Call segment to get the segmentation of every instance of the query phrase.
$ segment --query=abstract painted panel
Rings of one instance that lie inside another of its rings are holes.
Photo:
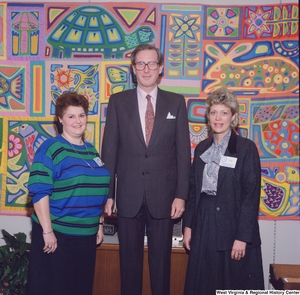
[[[220,1],[219,5],[179,3],[113,2],[109,3],[95,2],[49,2],[45,4],[20,1],[17,3],[1,2],[0,7],[0,167],[1,190],[0,214],[19,215],[29,215],[32,211],[32,204],[27,195],[27,182],[31,164],[37,147],[46,139],[59,133],[55,117],[55,101],[63,92],[74,91],[83,94],[90,103],[86,137],[100,151],[108,104],[111,94],[136,87],[136,78],[132,71],[130,56],[136,45],[150,43],[161,49],[164,56],[164,67],[159,83],[160,88],[185,95],[190,133],[192,161],[195,146],[210,135],[205,112],[205,99],[213,90],[226,86],[236,94],[240,108],[239,125],[236,131],[241,136],[249,138],[257,144],[261,161],[261,196],[259,218],[273,220],[300,220],[299,203],[299,45],[299,8],[297,3],[259,5],[253,6],[239,5],[229,6]]]

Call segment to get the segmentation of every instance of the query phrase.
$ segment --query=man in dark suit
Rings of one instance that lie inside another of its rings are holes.
[[[137,79],[137,88],[112,95],[109,101],[102,150],[102,157],[112,176],[116,175],[117,179],[116,190],[116,202],[118,217],[118,229],[120,249],[121,289],[121,295],[142,295],[143,256],[145,229],[147,237],[151,287],[153,295],[170,295],[170,262],[172,243],[172,235],[174,219],[180,218],[184,210],[188,192],[190,164],[190,145],[187,115],[184,96],[161,90],[157,86],[159,76],[163,68],[163,56],[157,48],[149,44],[138,45],[131,55],[132,67]],[[114,200],[114,176],[112,179],[109,198],[105,207],[105,212],[111,216]]]

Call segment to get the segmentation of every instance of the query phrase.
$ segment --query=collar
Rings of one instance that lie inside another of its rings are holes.
[[[229,140],[227,148],[230,154],[236,154],[237,152],[237,139],[238,135],[237,135],[235,130],[232,129],[232,131]],[[206,144],[200,147],[199,152],[202,153],[210,147],[213,143],[213,136],[208,138]]]
[[[158,89],[157,85],[150,93],[147,93],[138,86],[137,87],[137,93],[138,97],[141,97],[145,98],[147,94],[150,94],[152,98],[152,99],[156,101],[157,97]]]
[[[216,146],[220,146],[218,147],[224,148],[226,146],[227,148],[228,144],[232,131],[230,128],[229,130],[222,139],[220,143],[218,144],[216,139],[216,135],[214,133],[213,136],[213,144]]]

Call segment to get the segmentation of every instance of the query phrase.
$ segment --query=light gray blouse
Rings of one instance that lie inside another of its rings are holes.
[[[201,193],[202,191],[209,195],[216,195],[217,193],[218,174],[220,166],[221,157],[225,154],[231,134],[231,128],[219,144],[217,144],[215,135],[213,135],[213,142],[212,146],[203,153],[200,157],[206,164],[204,168]]]

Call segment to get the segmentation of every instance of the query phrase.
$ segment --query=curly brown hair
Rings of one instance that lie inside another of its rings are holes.
[[[60,96],[56,101],[56,105],[55,114],[58,118],[62,118],[67,108],[70,106],[82,107],[83,108],[86,115],[88,115],[89,102],[88,101],[83,95],[79,94],[76,92],[67,92],[60,95]]]

